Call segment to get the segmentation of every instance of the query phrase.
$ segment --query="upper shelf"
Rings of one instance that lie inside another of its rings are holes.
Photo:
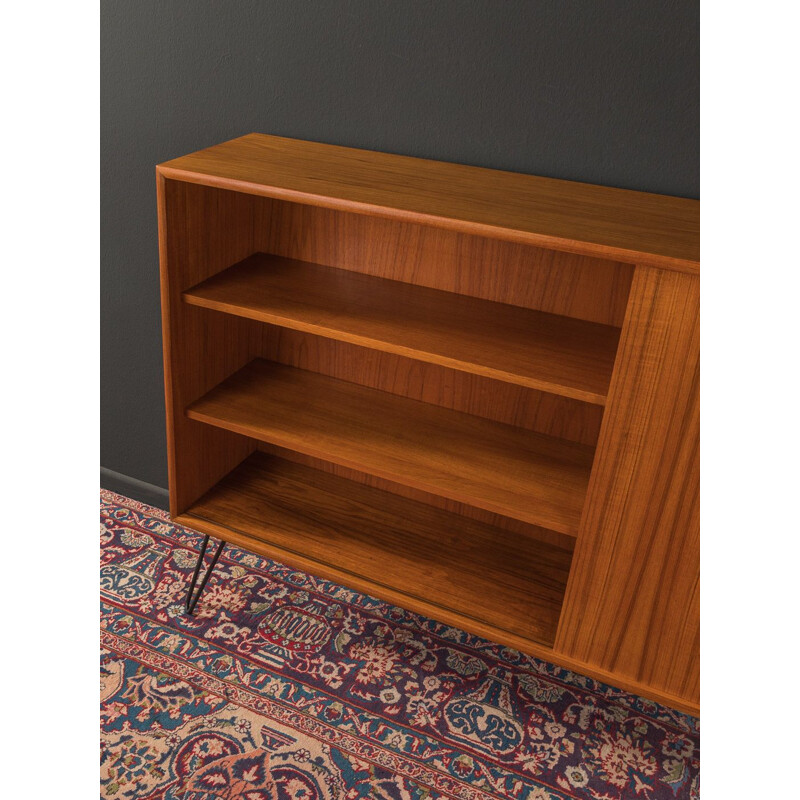
[[[370,213],[390,218],[433,224],[450,229],[630,263],[694,273],[699,272],[699,202],[693,200],[323,144],[260,134],[250,134],[162,164],[156,170],[163,177],[327,207]]]
[[[619,336],[616,328],[329,267],[259,253],[214,276],[183,294],[187,303],[410,357],[595,404],[605,404]]]

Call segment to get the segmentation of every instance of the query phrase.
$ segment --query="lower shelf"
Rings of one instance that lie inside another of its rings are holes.
[[[188,407],[185,414],[193,420],[420,490],[574,537],[578,531],[594,455],[594,448],[302,369],[256,358]]]
[[[262,453],[253,454],[175,521],[277,560],[457,626],[480,633],[490,627],[550,647],[554,641],[572,555],[570,551],[515,534],[399,496]]]

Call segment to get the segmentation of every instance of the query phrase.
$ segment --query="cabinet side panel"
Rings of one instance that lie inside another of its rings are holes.
[[[698,704],[699,700],[699,279],[694,276],[637,266],[622,335],[555,646],[555,650],[577,661]]]
[[[256,244],[259,251],[367,274],[619,327],[623,321],[633,269],[630,265],[603,259],[557,251],[496,239],[460,233],[442,228],[260,197],[256,212]]]
[[[180,513],[254,450],[254,444],[245,438],[187,419],[184,413],[185,407],[257,355],[261,339],[259,326],[251,321],[208,312],[182,303],[181,293],[186,289],[244,258],[253,252],[253,198],[246,195],[165,179],[159,175],[157,181],[159,213],[159,236],[167,423],[170,508],[173,517]]]

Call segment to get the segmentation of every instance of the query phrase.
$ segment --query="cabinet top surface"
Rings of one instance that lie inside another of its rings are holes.
[[[442,226],[454,230],[626,262],[695,273],[699,272],[699,202],[694,200],[364,150],[259,134],[250,134],[158,165],[158,173],[168,178],[305,203]]]

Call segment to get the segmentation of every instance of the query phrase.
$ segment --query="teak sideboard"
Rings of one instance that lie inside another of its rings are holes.
[[[252,134],[161,164],[157,176],[171,517],[180,524],[690,713],[699,712],[699,213],[697,201],[262,135]]]

